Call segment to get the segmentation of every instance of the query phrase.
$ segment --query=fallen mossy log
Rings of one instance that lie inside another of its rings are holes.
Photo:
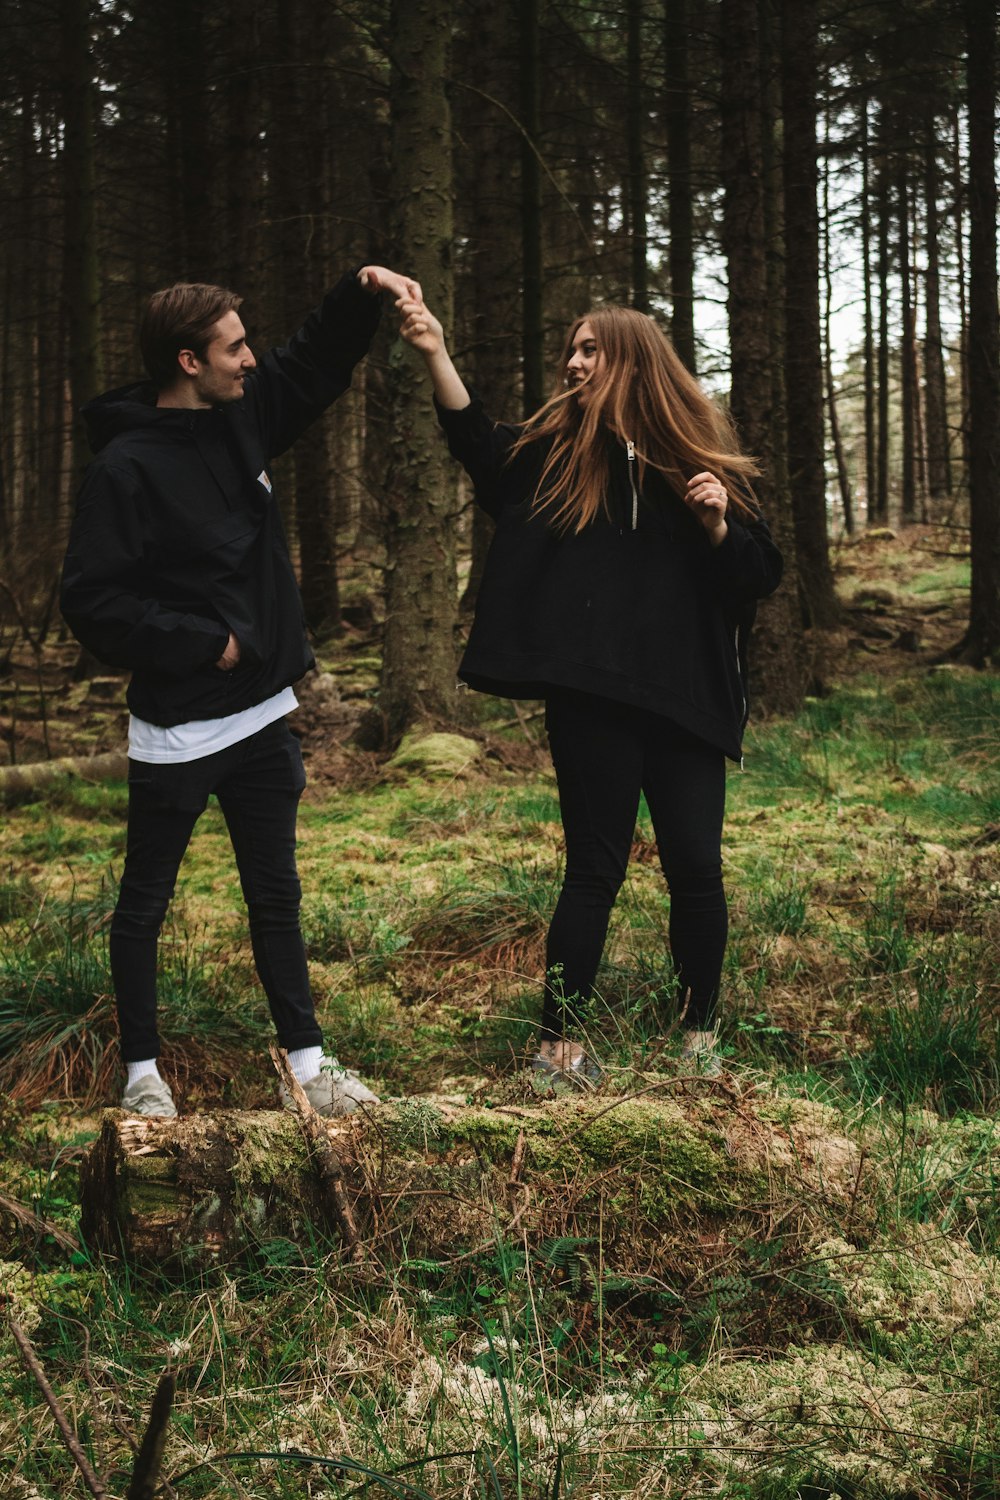
[[[536,1244],[562,1236],[600,1238],[604,1263],[634,1270],[654,1264],[679,1231],[751,1234],[788,1203],[817,1226],[842,1223],[852,1211],[865,1158],[855,1142],[837,1134],[831,1113],[808,1101],[769,1101],[770,1119],[757,1098],[724,1097],[699,1085],[677,1098],[587,1096],[489,1108],[417,1100],[386,1103],[368,1113],[326,1123],[343,1175],[343,1187],[359,1235],[354,1257],[385,1264],[417,1259],[451,1263],[494,1248],[500,1238]],[[336,1238],[321,1180],[295,1117],[287,1113],[231,1111],[163,1121],[137,1118],[110,1111],[81,1171],[82,1234],[89,1245],[134,1259],[185,1263],[224,1259],[281,1237],[307,1245],[324,1223]]]
[[[88,757],[63,757],[47,761],[0,767],[0,804],[11,806],[30,800],[40,791],[59,781],[72,777],[94,782],[126,778],[128,771],[128,757],[126,751],[115,751]]]

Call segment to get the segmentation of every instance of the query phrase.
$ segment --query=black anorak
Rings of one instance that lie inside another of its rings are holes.
[[[569,688],[628,703],[664,716],[738,761],[747,714],[746,647],[758,600],[773,592],[781,580],[782,558],[760,516],[735,519],[730,506],[726,539],[713,548],[703,527],[659,472],[648,468],[635,503],[625,445],[609,439],[607,509],[578,534],[560,533],[532,503],[549,447],[543,439],[510,454],[521,428],[492,421],[475,393],[469,407],[437,410],[451,450],[472,477],[476,500],[496,521],[468,643],[458,676],[473,688],[503,696],[543,698],[550,688]]]
[[[314,664],[269,467],[350,383],[353,368],[366,354],[379,319],[381,300],[362,289],[353,273],[341,278],[286,346],[267,352],[245,379],[243,398],[204,409],[158,408],[152,383],[124,387],[90,402],[83,412],[94,453],[79,494],[63,572],[61,608],[74,635],[103,662],[132,671],[126,702],[136,717],[164,727],[231,714],[256,705],[297,680]],[[232,671],[217,667],[232,631],[240,641],[240,660]]]

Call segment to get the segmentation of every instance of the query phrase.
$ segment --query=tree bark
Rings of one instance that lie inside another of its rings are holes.
[[[866,518],[869,524],[874,521],[877,504],[876,400],[875,346],[872,289],[871,223],[872,209],[871,180],[871,143],[869,125],[869,98],[866,90],[859,106],[860,140],[862,167],[861,222],[864,319],[863,344],[865,488]]]
[[[822,179],[823,210],[822,214],[823,234],[824,321],[823,338],[824,364],[830,437],[836,467],[845,531],[849,536],[855,532],[855,518],[853,498],[840,429],[833,363],[832,330],[833,277],[832,279],[829,187],[830,175],[830,115],[827,107],[824,126],[824,167]]]
[[[103,389],[100,304],[101,286],[98,247],[93,68],[91,58],[91,20],[89,0],[60,0],[63,100],[65,132],[62,156],[65,222],[64,301],[68,316],[69,376],[72,406],[74,413]],[[74,471],[81,472],[89,454],[81,428],[74,426]]]
[[[997,238],[998,201],[995,156],[995,127],[997,76],[996,12],[991,0],[966,0],[967,92],[969,126],[968,196],[970,227],[969,256],[969,416],[971,562],[972,567],[969,627],[961,658],[976,665],[1000,662],[1000,313],[998,309]]]
[[[789,499],[784,483],[785,451],[779,440],[780,406],[773,376],[781,355],[772,348],[765,243],[764,162],[760,32],[757,0],[722,0],[722,166],[724,198],[722,238],[728,266],[728,301],[732,375],[731,410],[744,446],[759,459],[764,472],[757,488],[776,538],[786,558],[785,580],[776,595],[762,607],[754,639],[752,693],[764,709],[776,712],[794,712],[801,704],[805,690],[801,624],[796,598],[795,547]]]
[[[916,359],[915,314],[913,303],[911,261],[911,240],[909,214],[909,191],[905,156],[902,156],[897,183],[897,198],[899,269],[902,309],[902,330],[900,347],[902,471],[901,518],[904,525],[917,519]]]
[[[694,321],[694,264],[693,189],[691,159],[691,87],[688,72],[688,0],[664,0],[665,94],[664,112],[667,138],[669,265],[671,308],[671,337],[678,355],[692,373],[696,373],[696,351]]]
[[[889,459],[890,437],[889,417],[890,401],[889,379],[890,361],[889,306],[889,277],[891,200],[887,110],[883,102],[879,116],[877,181],[878,259],[878,294],[879,316],[877,363],[877,408],[876,487],[874,497],[869,502],[869,520],[884,525],[889,521]]]
[[[462,75],[476,80],[477,89],[460,94],[463,111],[457,122],[460,138],[476,137],[477,149],[460,157],[460,201],[466,203],[477,232],[467,249],[458,321],[468,353],[463,365],[494,416],[514,421],[520,412],[520,223],[510,210],[510,170],[523,142],[514,123],[517,117],[517,8],[513,0],[473,0],[462,8],[463,34]],[[495,525],[486,512],[473,503],[470,524],[470,570],[460,605],[464,613],[473,611]]]
[[[785,261],[785,299],[786,313],[785,378],[788,431],[788,457],[800,585],[807,618],[814,626],[831,627],[840,617],[829,556],[824,453],[823,368],[820,307],[819,221],[817,195],[816,99],[817,95],[816,36],[817,21],[815,0],[782,0],[783,184],[786,246],[791,247]]]
[[[521,175],[522,275],[522,363],[524,416],[530,416],[544,402],[546,391],[544,356],[542,202],[541,177],[538,155],[541,126],[541,78],[539,0],[519,0],[520,74],[520,108],[522,135],[520,155]]]
[[[940,262],[939,179],[935,115],[928,110],[924,148],[924,198],[926,214],[926,245],[924,365],[928,493],[931,504],[939,506],[951,495],[951,481],[948,433],[946,383],[940,311]]]
[[[440,435],[424,365],[397,341],[392,347],[389,448],[390,467],[385,498],[387,529],[386,610],[381,705],[392,739],[417,720],[447,720],[455,717],[456,562],[455,558],[456,474]],[[396,243],[400,262],[421,282],[428,305],[437,312],[450,338],[453,319],[451,122],[448,95],[448,64],[451,24],[450,6],[434,0],[393,0],[394,57],[391,82],[392,178],[398,213]]]
[[[642,20],[643,12],[642,0],[626,0],[626,59],[627,85],[625,102],[627,150],[627,192],[631,273],[630,305],[642,312],[649,312],[647,191],[644,141],[645,103],[643,80]]]

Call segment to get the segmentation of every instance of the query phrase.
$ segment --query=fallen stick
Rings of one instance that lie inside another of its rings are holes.
[[[176,1388],[176,1377],[171,1373],[166,1373],[160,1379],[152,1402],[149,1421],[137,1455],[130,1484],[126,1494],[126,1500],[153,1500],[157,1488],[170,1413]]]
[[[315,1166],[329,1204],[340,1228],[346,1249],[351,1253],[351,1259],[359,1260],[361,1255],[358,1232],[352,1209],[343,1186],[343,1170],[342,1165],[325,1129],[323,1119],[313,1107],[289,1065],[286,1051],[272,1044],[269,1051],[281,1081],[291,1097],[296,1109],[304,1136],[314,1155]]]
[[[89,1491],[96,1500],[108,1500],[109,1493],[90,1465],[43,1371],[28,1337],[14,1318],[8,1314],[9,1327],[27,1366],[51,1411],[67,1449],[76,1464]]]
[[[0,1193],[0,1212],[9,1213],[16,1221],[24,1226],[52,1236],[60,1247],[71,1252],[79,1252],[81,1248],[79,1242],[56,1225],[39,1215],[34,1210]]]

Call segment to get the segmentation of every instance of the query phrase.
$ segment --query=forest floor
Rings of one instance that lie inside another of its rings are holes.
[[[71,781],[7,813],[0,839],[0,1194],[23,1207],[0,1211],[0,1294],[26,1329],[95,1466],[119,1495],[161,1371],[175,1369],[179,1388],[166,1446],[164,1496],[399,1496],[727,1496],[755,1500],[990,1498],[1000,1490],[1000,1125],[1000,679],[940,660],[962,633],[969,567],[944,530],[922,528],[843,544],[836,561],[846,626],[813,643],[818,692],[795,718],[751,726],[744,774],[731,771],[725,859],[732,918],[720,1036],[725,1068],[719,1081],[686,1074],[667,1007],[666,897],[644,808],[588,1024],[608,1078],[593,1094],[563,1096],[527,1073],[547,919],[561,878],[558,800],[534,708],[477,699],[464,744],[392,761],[346,743],[377,682],[377,641],[354,634],[332,644],[297,716],[311,778],[299,825],[304,917],[318,1006],[331,1047],[384,1095],[381,1142],[449,1183],[444,1209],[411,1192],[406,1221],[349,1264],[328,1231],[258,1236],[224,1264],[136,1265],[65,1243],[78,1234],[78,1167],[119,1087],[105,938],[124,841],[125,786]],[[256,985],[223,820],[207,811],[183,868],[162,953],[163,1066],[184,1112],[276,1108],[266,1007]],[[36,1387],[7,1336],[0,1335],[0,1494],[42,1500],[83,1490]],[[70,645],[48,649],[41,664],[51,752],[81,755],[122,745],[119,679],[73,684]],[[36,758],[44,740],[34,661],[14,650],[3,691],[8,748],[21,763]],[[519,1210],[505,1188],[519,1132],[527,1141]],[[470,1160],[483,1170],[477,1189],[453,1187]]]

